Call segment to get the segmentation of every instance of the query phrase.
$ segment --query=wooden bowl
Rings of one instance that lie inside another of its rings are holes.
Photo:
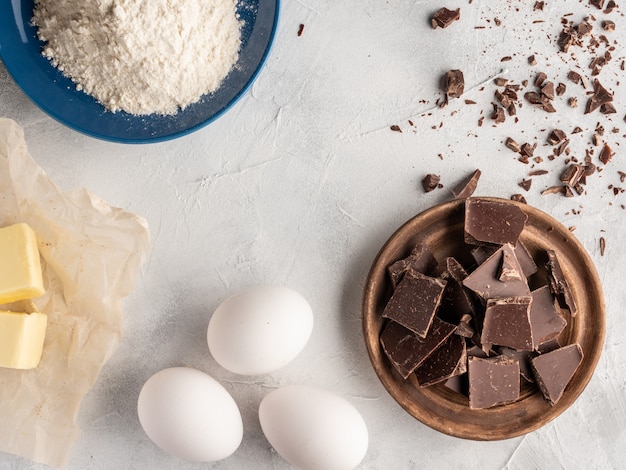
[[[371,268],[364,291],[363,308],[363,325],[366,344],[372,364],[383,385],[398,403],[411,415],[432,428],[449,435],[472,440],[499,440],[519,436],[537,429],[555,418],[572,405],[591,379],[602,350],[605,332],[605,307],[601,283],[591,258],[580,243],[567,228],[550,216],[531,206],[503,199],[486,198],[518,205],[529,217],[520,238],[539,265],[545,257],[545,249],[552,249],[556,252],[578,308],[578,315],[572,319],[567,314],[568,324],[559,338],[562,345],[579,342],[585,356],[560,400],[553,407],[546,401],[536,386],[529,384],[522,387],[519,400],[513,403],[480,410],[470,410],[467,397],[451,390],[442,383],[420,389],[413,375],[405,380],[395,369],[386,356],[380,344],[379,337],[383,323],[382,312],[393,291],[386,268],[397,260],[406,257],[417,242],[426,244],[438,260],[451,255],[467,262],[469,254],[463,242],[464,208],[465,200],[456,200],[438,205],[412,218],[397,230],[380,250]],[[532,289],[546,283],[540,273],[530,278]]]

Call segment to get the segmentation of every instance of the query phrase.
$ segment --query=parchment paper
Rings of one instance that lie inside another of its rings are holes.
[[[131,292],[137,274],[150,249],[149,229],[146,220],[121,209],[110,207],[106,202],[83,189],[65,194],[51,181],[28,153],[22,129],[10,119],[0,119],[0,227],[19,222],[27,222],[37,234],[41,257],[46,294],[34,301],[40,311],[48,314],[48,324],[42,359],[38,369],[24,371],[0,368],[0,451],[16,454],[35,461],[58,467],[63,466],[79,431],[76,420],[81,401],[94,384],[99,371],[118,345],[122,334],[122,299]]]

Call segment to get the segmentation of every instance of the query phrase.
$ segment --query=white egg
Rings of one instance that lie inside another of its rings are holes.
[[[141,425],[150,439],[163,450],[179,458],[191,461],[206,462],[224,459],[233,453],[240,445],[243,435],[243,426],[240,412],[234,400],[224,387],[210,376],[198,370],[185,367],[175,367],[162,370],[153,375],[143,386],[138,399],[138,414]]]
[[[307,386],[293,385],[274,390],[264,397],[259,408],[259,418],[262,429],[267,439],[277,452],[292,465],[304,470],[352,470],[362,461],[367,451],[368,443],[368,433],[366,425],[358,410],[345,399],[325,390]]]
[[[243,375],[255,375],[269,373],[282,367],[295,358],[302,350],[310,338],[313,326],[313,315],[310,305],[303,296],[291,289],[280,286],[256,286],[228,298],[219,305],[210,319],[207,331],[207,343],[213,357],[223,367],[232,372]]]

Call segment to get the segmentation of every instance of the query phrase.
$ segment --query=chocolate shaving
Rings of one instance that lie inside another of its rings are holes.
[[[298,37],[302,36],[304,29],[304,24],[300,24],[298,30],[297,35]]]
[[[520,152],[520,146],[515,140],[510,137],[509,136],[505,142],[506,147],[515,152],[518,153]]]
[[[612,158],[614,154],[614,153],[609,145],[605,143],[601,151],[599,156],[599,160],[604,164],[606,165]]]
[[[532,179],[528,178],[530,179],[524,179],[519,183],[518,184],[520,187],[526,191],[529,191],[531,187],[532,181]]]
[[[510,198],[511,200],[525,204],[527,204],[527,201],[525,197],[521,194],[513,194]]]
[[[604,256],[605,252],[606,244],[605,238],[604,237],[600,237],[599,241],[600,245],[600,252],[601,256]]]
[[[551,103],[550,104],[550,99],[545,96],[533,91],[531,91],[524,94],[525,99],[534,106],[538,107],[542,109],[547,112],[552,113],[557,111]]]
[[[566,139],[566,135],[565,132],[559,129],[555,129],[550,132],[548,136],[547,141],[550,145],[554,145],[558,144]]]
[[[392,125],[391,124],[390,129],[393,131],[402,133],[402,131],[400,127],[401,126],[396,125]]]

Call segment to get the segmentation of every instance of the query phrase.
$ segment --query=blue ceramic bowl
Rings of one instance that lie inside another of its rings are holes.
[[[36,29],[31,23],[34,0],[3,0],[0,9],[0,55],[7,69],[15,81],[32,100],[45,112],[55,119],[73,129],[96,138],[123,143],[147,143],[168,140],[190,133],[212,122],[232,106],[246,91],[258,74],[269,52],[276,30],[279,12],[279,0],[239,0],[237,9],[243,23],[242,32],[242,44],[238,61],[219,89],[174,115],[167,116],[157,115],[137,116],[122,112],[111,113],[92,97],[76,89],[75,84],[61,74],[41,53],[43,43],[36,37]]]

